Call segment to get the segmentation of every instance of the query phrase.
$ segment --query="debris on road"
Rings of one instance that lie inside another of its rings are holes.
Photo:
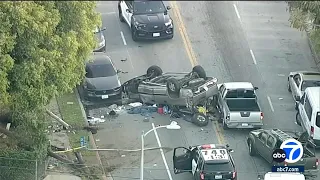
[[[87,120],[89,124],[89,125],[93,125],[105,122],[105,120],[100,118],[97,118],[89,116],[88,115]]]
[[[149,117],[151,113],[157,112],[157,107],[142,105],[143,106],[133,107],[128,109],[127,112],[129,114],[139,114],[143,116]]]
[[[139,102],[136,102],[128,104],[129,106],[136,107],[142,106],[143,104]]]

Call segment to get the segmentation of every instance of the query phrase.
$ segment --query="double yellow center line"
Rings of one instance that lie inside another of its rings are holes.
[[[180,34],[182,38],[185,49],[187,53],[188,58],[192,66],[192,67],[198,65],[198,62],[194,52],[189,38],[181,15],[179,8],[176,1],[170,1],[171,7],[172,5],[172,9],[174,16],[174,22],[177,26]],[[218,140],[220,144],[225,144],[226,142],[223,135],[223,131],[222,130],[217,122],[218,121],[213,121],[213,129],[214,129]]]

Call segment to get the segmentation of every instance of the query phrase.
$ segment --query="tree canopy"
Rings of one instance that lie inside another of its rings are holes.
[[[310,33],[312,41],[313,41],[317,52],[320,53],[320,1],[288,1],[288,2],[290,6],[290,18],[289,20],[292,26],[293,27],[298,29],[302,31],[306,31]]]
[[[15,123],[29,129],[28,132],[34,133],[41,126],[44,117],[40,113],[53,97],[72,90],[75,86],[81,82],[84,76],[84,63],[96,45],[96,40],[93,33],[94,28],[101,23],[100,17],[95,10],[96,6],[96,2],[84,1],[5,1],[0,3],[0,20],[1,24],[0,29],[0,114],[9,111]]]

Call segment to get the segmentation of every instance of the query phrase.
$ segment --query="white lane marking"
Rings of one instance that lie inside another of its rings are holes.
[[[252,50],[250,48],[250,53],[252,57],[254,64],[257,64],[255,56]]]
[[[120,31],[121,37],[123,41],[123,44],[126,45],[127,45],[125,38],[122,31]]]
[[[173,180],[172,177],[172,176],[169,169],[166,159],[164,154],[163,149],[160,149],[160,152],[165,166],[167,173],[169,177],[169,180]],[[154,130],[154,133],[159,147],[162,147],[157,131],[158,130]],[[155,129],[155,126],[153,122],[152,125],[153,129]]]
[[[233,4],[236,14],[239,20],[241,20],[241,18],[238,10],[236,4]]]
[[[116,13],[117,12],[108,12],[104,13],[101,13],[101,15],[112,15]]]
[[[271,99],[268,95],[267,98],[271,109],[272,111],[273,112],[274,112],[274,108],[272,102],[271,103]]]

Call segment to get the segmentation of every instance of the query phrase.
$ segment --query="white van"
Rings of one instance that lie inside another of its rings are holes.
[[[313,139],[318,148],[320,145],[320,87],[307,87],[301,99],[298,98],[299,103],[298,104],[298,111],[296,115],[296,120],[297,124],[302,126],[303,129],[308,132],[309,136]]]
[[[264,179],[265,180],[305,180],[305,176],[303,174],[297,173],[290,173],[274,172],[269,172],[265,174]]]

